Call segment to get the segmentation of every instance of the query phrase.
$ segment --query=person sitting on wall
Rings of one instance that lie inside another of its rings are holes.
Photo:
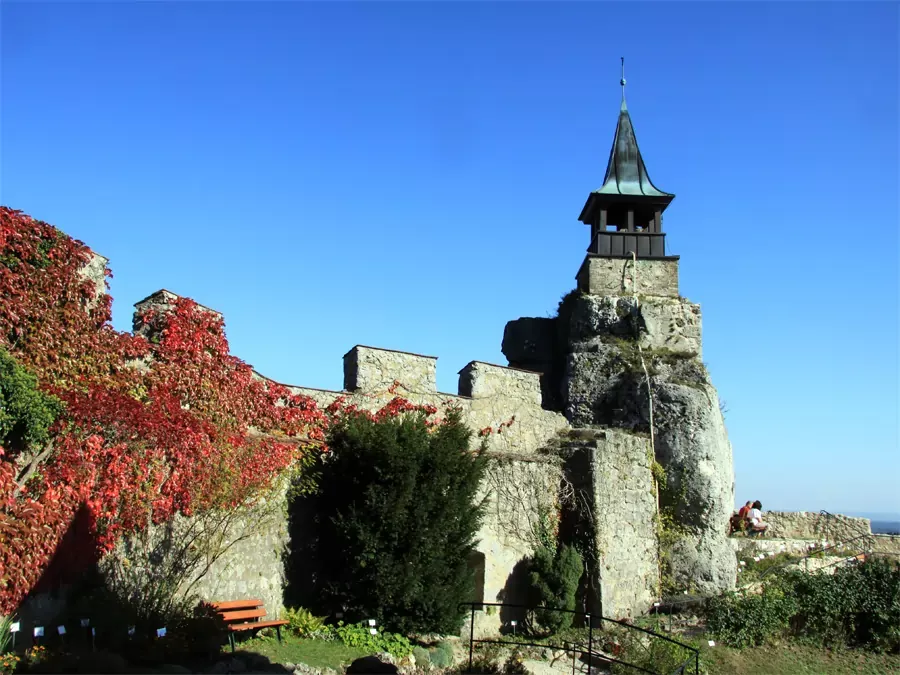
[[[765,532],[768,526],[767,524],[763,522],[761,512],[762,507],[761,502],[758,500],[753,503],[748,515],[749,524],[751,533],[755,533],[760,534]]]
[[[730,534],[737,532],[742,532],[746,530],[749,524],[747,519],[751,506],[751,502],[747,501],[745,505],[738,511],[733,514],[730,519]]]

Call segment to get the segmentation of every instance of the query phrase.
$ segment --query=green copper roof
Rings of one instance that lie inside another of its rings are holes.
[[[659,197],[674,197],[674,195],[659,190],[652,183],[639,150],[632,122],[623,96],[619,117],[605,178],[602,187],[592,193],[603,195],[625,195]]]

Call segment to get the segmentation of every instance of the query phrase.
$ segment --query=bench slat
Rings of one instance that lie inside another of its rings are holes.
[[[222,612],[221,615],[223,620],[227,622],[258,618],[264,617],[267,613],[263,607],[258,609],[232,611]]]
[[[252,622],[237,624],[230,624],[227,628],[232,631],[238,631],[277,626],[286,625],[290,622],[283,620],[272,620],[274,621]]]
[[[245,599],[243,600],[236,600],[210,603],[213,608],[219,611],[225,610],[250,609],[261,608],[264,604],[262,600],[256,599]]]

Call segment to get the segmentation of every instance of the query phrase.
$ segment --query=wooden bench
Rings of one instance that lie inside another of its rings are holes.
[[[284,620],[261,621],[262,617],[266,616],[267,612],[264,607],[263,601],[258,599],[237,600],[211,603],[217,614],[222,618],[228,631],[229,642],[233,653],[235,649],[235,633],[242,631],[255,631],[268,627],[275,627],[279,643],[281,642],[280,626],[290,623]]]

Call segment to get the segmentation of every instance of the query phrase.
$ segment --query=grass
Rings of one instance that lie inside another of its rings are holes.
[[[701,659],[711,675],[832,675],[859,674],[876,675],[900,672],[900,655],[877,654],[863,651],[846,651],[838,652],[788,642],[773,646],[766,646],[739,650],[721,646],[712,648],[704,646],[701,650]]]
[[[266,657],[273,663],[302,663],[318,669],[331,668],[340,672],[354,660],[367,655],[364,651],[346,646],[342,642],[300,638],[287,634],[283,634],[283,640],[280,645],[275,637],[256,637],[240,643],[238,651],[260,654]]]

